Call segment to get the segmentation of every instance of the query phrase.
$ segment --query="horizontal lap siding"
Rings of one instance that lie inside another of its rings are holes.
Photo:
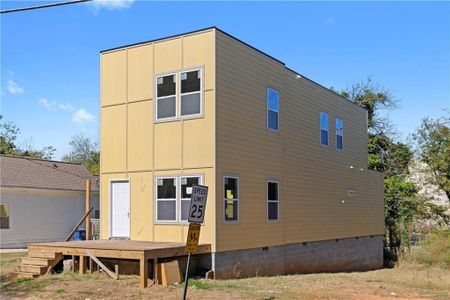
[[[378,234],[383,233],[382,175],[367,170],[367,140],[366,111],[316,84],[289,71],[283,65],[217,31],[216,46],[216,160],[217,173],[216,186],[217,250],[222,251],[345,237]],[[223,222],[223,175],[240,176],[240,222],[231,224]],[[266,130],[266,87],[271,87],[280,91],[280,133]],[[267,222],[266,183],[269,178],[280,180],[280,222]],[[320,123],[319,116],[321,111],[329,113],[329,147],[320,146]],[[344,119],[344,152],[336,151],[335,118]],[[350,188],[357,192],[357,197],[348,198],[346,191]]]

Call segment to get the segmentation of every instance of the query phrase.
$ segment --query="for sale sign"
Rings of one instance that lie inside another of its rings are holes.
[[[192,185],[192,190],[188,222],[192,223],[196,223],[200,224],[203,223],[208,192],[208,187],[199,185]]]

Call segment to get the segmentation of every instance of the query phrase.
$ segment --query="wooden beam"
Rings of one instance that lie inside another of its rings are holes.
[[[63,259],[63,257],[62,253],[55,253],[55,258],[51,263],[47,270],[47,271],[45,275],[49,275],[54,267]]]
[[[148,259],[147,259],[144,254],[140,259],[140,288],[146,288],[148,285]]]
[[[81,255],[79,257],[79,274],[85,274],[86,270],[86,265],[85,256]]]
[[[115,271],[115,272],[110,271],[101,261],[88,250],[86,250],[86,254],[103,270],[106,272],[108,276],[115,280],[116,280],[119,278],[118,269],[116,266]]]
[[[87,178],[86,183],[86,207],[85,209],[88,214],[90,213],[91,207],[91,180]],[[91,224],[91,217],[89,216],[85,221],[86,236],[86,240],[90,240],[92,239]]]
[[[93,209],[93,207],[91,207],[80,220],[70,233],[65,240],[65,242],[69,241],[75,232],[78,228],[83,222],[90,214],[90,213]]]

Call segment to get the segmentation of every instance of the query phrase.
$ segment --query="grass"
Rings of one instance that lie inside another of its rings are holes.
[[[417,298],[450,299],[450,272],[447,262],[447,256],[441,254],[448,250],[448,241],[439,234],[424,244],[421,252],[414,252],[400,261],[399,265],[391,269],[384,269],[366,272],[330,273],[265,277],[259,277],[235,280],[213,280],[189,279],[188,298],[195,299],[300,299],[373,299],[397,297],[402,298]],[[59,274],[31,279],[15,279],[14,274],[24,254],[1,255],[0,261],[2,282],[1,291],[1,297],[37,299],[56,299],[60,298],[75,299],[126,299],[130,298],[139,299],[155,298],[160,299],[179,299],[181,296],[183,284],[172,286],[165,288],[161,286],[153,286],[147,289],[138,289],[138,276],[121,276],[118,281],[113,281],[104,274],[98,273],[81,275],[73,272],[66,272]]]
[[[408,260],[414,261],[422,265],[439,267],[450,270],[450,230],[443,230],[430,234],[427,240],[423,241],[420,245],[420,248],[415,249],[409,254],[404,258]]]

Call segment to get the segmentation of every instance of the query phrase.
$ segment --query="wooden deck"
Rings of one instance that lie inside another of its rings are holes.
[[[70,256],[79,256],[79,272],[83,274],[86,270],[85,258],[89,256],[88,252],[98,258],[130,259],[139,260],[140,264],[140,287],[147,287],[148,283],[148,261],[153,260],[154,267],[153,272],[155,283],[158,281],[157,276],[157,269],[158,259],[181,256],[187,255],[184,243],[164,242],[141,241],[119,240],[89,240],[85,241],[78,241],[58,242],[30,244],[28,248],[30,253],[43,252],[59,253]],[[210,253],[211,249],[210,244],[200,244],[198,248],[198,254],[206,253]]]

